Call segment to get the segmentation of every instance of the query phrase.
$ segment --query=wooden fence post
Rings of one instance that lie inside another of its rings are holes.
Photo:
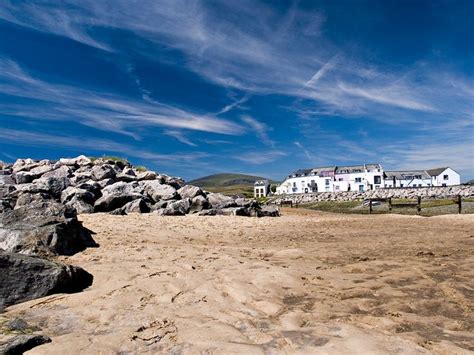
[[[372,214],[372,199],[369,199],[369,214]]]
[[[389,208],[389,212],[393,211],[392,210],[392,198],[390,197],[388,198]]]
[[[457,198],[458,209],[458,213],[461,214],[462,212],[462,202],[461,195],[458,195]]]
[[[417,199],[417,214],[420,214],[421,212],[421,196],[418,196]]]

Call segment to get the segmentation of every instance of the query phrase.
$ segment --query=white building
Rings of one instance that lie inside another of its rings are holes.
[[[443,167],[427,170],[427,173],[431,176],[432,186],[447,186],[460,185],[460,174],[454,170],[448,167]]]
[[[277,189],[277,194],[291,194],[302,193],[323,192],[346,191],[362,191],[371,190],[383,187],[383,183],[384,173],[381,164],[367,164],[363,165],[338,167],[334,166],[309,169],[301,169],[296,171],[287,177],[283,183]]]
[[[267,180],[259,180],[254,183],[254,196],[255,198],[264,197],[268,196],[270,192],[270,182]]]
[[[281,185],[277,187],[276,194],[294,194],[319,192],[360,191],[360,192],[384,188],[424,187],[435,186],[451,186],[460,184],[460,175],[455,171],[448,167],[426,170],[388,171],[384,171],[380,163],[349,166],[334,166],[309,169],[301,169],[296,171],[289,175]]]
[[[460,185],[460,174],[448,167],[438,168],[426,170],[387,171],[385,173],[385,182],[384,186],[387,188],[400,188],[419,187],[442,186],[447,186]]]

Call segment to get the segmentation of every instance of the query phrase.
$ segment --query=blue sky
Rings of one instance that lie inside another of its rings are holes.
[[[474,1],[348,1],[192,1],[172,0],[168,1],[126,0],[37,1],[3,0],[0,4],[0,160],[10,161],[20,157],[56,158],[81,154],[100,156],[105,154],[123,156],[140,165],[188,179],[219,172],[243,172],[281,179],[294,169],[318,166],[381,162],[386,169],[429,168],[448,165],[459,171],[463,181],[474,177],[474,5]]]

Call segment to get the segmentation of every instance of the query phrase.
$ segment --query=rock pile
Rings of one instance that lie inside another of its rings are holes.
[[[36,161],[31,159],[19,159],[12,165],[2,165],[0,172],[0,211],[13,210],[36,203],[61,203],[67,208],[75,209],[79,213],[106,212],[119,215],[131,213],[155,213],[159,215],[182,215],[193,213],[204,215],[274,216],[278,214],[275,210],[260,206],[256,201],[240,198],[234,198],[216,193],[207,192],[195,186],[185,185],[182,179],[142,169],[135,168],[125,161],[102,158],[94,160],[83,156],[70,159],[61,159],[55,162],[47,160]]]

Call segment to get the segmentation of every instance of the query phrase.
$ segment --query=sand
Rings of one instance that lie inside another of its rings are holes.
[[[101,246],[61,260],[84,268],[95,276],[93,285],[82,293],[50,296],[11,307],[2,317],[22,317],[52,338],[53,342],[33,349],[30,354],[182,353],[269,354],[297,353],[304,354],[372,354],[389,353],[422,354],[426,353],[461,354],[474,352],[474,323],[473,310],[474,288],[474,215],[456,215],[432,217],[389,215],[340,215],[311,211],[287,209],[281,218],[211,217],[159,217],[152,214],[117,216],[103,214],[83,215],[79,218],[95,233],[94,238]]]

